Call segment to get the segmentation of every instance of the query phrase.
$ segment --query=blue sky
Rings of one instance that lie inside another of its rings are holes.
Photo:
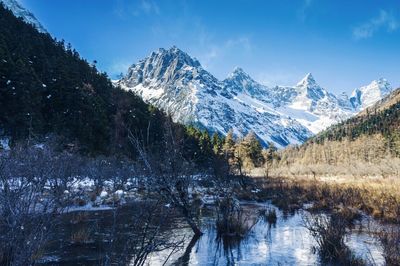
[[[357,87],[368,84],[371,80],[384,77],[395,87],[400,86],[400,1],[344,0],[340,1],[318,0],[179,0],[19,0],[23,5],[32,11],[50,33],[59,39],[63,38],[77,49],[83,57],[91,61],[97,59],[99,68],[114,77],[121,72],[125,72],[129,65],[138,61],[160,47],[168,48],[175,45],[198,59],[204,67],[218,78],[223,79],[238,65],[258,81],[267,85],[292,85],[298,82],[306,73],[311,72],[319,84],[334,92],[349,91]]]

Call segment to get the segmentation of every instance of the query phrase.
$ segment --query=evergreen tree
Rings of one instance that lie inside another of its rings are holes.
[[[101,154],[120,153],[133,157],[135,156],[128,138],[129,131],[145,145],[147,150],[157,154],[165,145],[163,125],[171,120],[164,113],[149,105],[132,93],[113,86],[106,74],[97,71],[96,62],[90,63],[80,57],[78,52],[63,40],[57,41],[48,34],[40,33],[31,25],[16,17],[0,3],[0,129],[14,140],[35,137],[39,138],[54,133],[61,137],[63,144],[76,144],[80,151],[89,154]],[[185,148],[185,157],[196,163],[207,165],[213,158],[213,148],[209,134],[192,127],[186,128],[171,122],[179,134],[176,136]]]
[[[262,153],[263,155],[266,168],[267,172],[267,176],[268,178],[270,168],[272,167],[273,163],[274,160],[278,160],[277,149],[274,144],[269,142],[268,144],[268,148],[267,149],[263,149]]]
[[[221,138],[220,138],[219,134],[215,132],[212,137],[212,142],[213,150],[214,154],[219,155],[221,155],[222,151],[223,144],[224,140]]]
[[[245,167],[248,168],[258,167],[262,166],[264,162],[264,158],[262,152],[262,146],[254,132],[250,131],[238,145],[237,149],[238,149],[239,156],[242,160],[244,164]]]
[[[223,146],[223,152],[227,160],[230,161],[234,159],[235,149],[235,141],[233,133],[233,129],[229,130],[225,138]]]

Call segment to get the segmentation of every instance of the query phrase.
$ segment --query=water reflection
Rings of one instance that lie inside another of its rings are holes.
[[[163,265],[168,257],[167,265],[319,265],[318,255],[312,249],[315,244],[314,240],[304,226],[303,217],[306,212],[301,210],[290,215],[269,204],[257,204],[249,203],[244,206],[257,217],[262,209],[274,210],[276,214],[276,223],[272,224],[266,219],[258,219],[250,233],[241,239],[219,237],[215,228],[215,215],[213,215],[213,206],[206,210],[202,223],[202,228],[205,234],[199,238],[193,238],[191,231],[179,217],[173,216],[163,222],[162,237],[170,239],[184,239],[184,246],[171,255],[171,249],[165,249],[150,255],[147,264],[152,265]],[[70,243],[69,238],[76,224],[66,223],[60,227],[57,244],[49,246],[45,257],[50,258],[48,262],[43,264],[54,265],[57,259],[57,265],[99,265],[99,261],[104,261],[105,254],[109,254],[111,241],[113,216],[110,211],[90,212],[83,222],[79,222],[79,226],[88,227],[95,226],[95,235],[92,242],[82,243],[78,246]],[[384,265],[380,247],[365,231],[351,233],[345,242],[357,255],[368,259],[368,261],[376,265]],[[127,206],[118,211],[117,224],[118,237],[114,239],[112,257],[118,257],[134,251],[124,248],[124,242],[133,237],[132,207]],[[131,258],[131,265],[133,255],[129,254]]]
[[[212,228],[208,228],[207,234],[202,237],[197,244],[196,248],[192,251],[191,256],[190,265],[233,265],[238,263],[241,265],[315,265],[318,261],[318,257],[312,252],[311,248],[314,244],[312,237],[308,234],[303,226],[302,221],[301,214],[295,214],[292,216],[287,216],[278,210],[276,210],[278,220],[275,226],[272,226],[262,219],[257,222],[252,231],[247,237],[240,242],[228,243],[218,240],[216,231]]]

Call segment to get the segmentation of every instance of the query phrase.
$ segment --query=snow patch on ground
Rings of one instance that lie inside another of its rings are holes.
[[[10,149],[10,138],[6,137],[2,137],[1,139],[0,137],[0,150],[2,149],[6,151],[9,151]]]

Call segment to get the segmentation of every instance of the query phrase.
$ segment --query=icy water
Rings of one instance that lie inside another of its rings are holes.
[[[190,247],[191,231],[182,220],[176,217],[165,222],[163,237],[173,237],[178,238],[185,237],[184,248],[170,257],[165,265],[321,265],[317,254],[313,250],[315,243],[312,237],[304,226],[304,219],[309,213],[301,210],[292,214],[286,214],[268,203],[244,203],[246,210],[256,214],[260,208],[275,208],[277,215],[277,223],[273,225],[268,224],[264,219],[258,219],[249,234],[240,242],[228,242],[218,239],[214,225],[214,217],[211,206],[209,211],[205,211],[202,227],[205,234]],[[118,217],[111,210],[78,212],[67,214],[57,229],[53,241],[48,245],[40,264],[47,265],[97,265],[104,264],[105,258],[111,251],[114,257],[130,254],[124,245],[127,238],[132,237],[129,231],[130,215],[133,205],[127,205],[118,210]],[[353,230],[346,239],[346,243],[356,256],[363,258],[371,265],[384,265],[380,245],[364,230]],[[171,250],[166,250],[152,255],[149,259],[148,265],[163,265]],[[110,242],[112,229],[118,231],[118,237]],[[78,243],[74,241],[74,236],[79,236],[83,234],[85,240]],[[116,222],[117,226],[112,227]]]

